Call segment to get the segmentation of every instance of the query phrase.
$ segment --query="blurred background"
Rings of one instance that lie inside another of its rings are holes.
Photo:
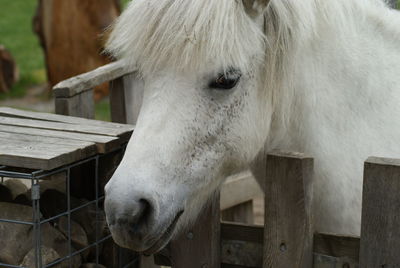
[[[129,0],[0,0],[0,106],[6,106],[35,111],[54,112],[54,105],[51,93],[52,86],[65,79],[94,69],[111,61],[107,56],[101,54],[106,36],[105,31],[125,7]],[[96,111],[96,119],[109,121],[108,85],[104,85],[95,89]],[[399,8],[400,0],[389,0],[397,2]]]
[[[0,0],[0,106],[6,106],[35,111],[54,112],[54,104],[51,89],[57,83],[70,77],[89,71],[106,64],[113,60],[101,54],[106,38],[106,30],[118,16],[130,0]],[[96,119],[109,121],[108,85],[104,85],[95,89],[96,111]]]

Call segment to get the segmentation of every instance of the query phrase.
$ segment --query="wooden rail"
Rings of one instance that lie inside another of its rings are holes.
[[[61,82],[53,88],[55,98],[56,112],[58,114],[87,118],[91,119],[94,118],[93,88],[105,82],[111,82],[111,86],[115,85],[115,90],[112,91],[111,100],[111,105],[115,107],[126,107],[120,103],[124,103],[125,96],[123,77],[135,73],[136,69],[128,69],[123,61],[118,61],[113,63],[100,67],[90,72],[76,76]],[[120,108],[114,111],[120,113]],[[119,116],[125,116],[126,114],[119,114]]]

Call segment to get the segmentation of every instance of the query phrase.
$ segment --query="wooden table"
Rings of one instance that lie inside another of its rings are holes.
[[[32,169],[52,170],[84,159],[99,154],[104,154],[117,149],[128,142],[134,128],[132,125],[119,124],[67,116],[43,113],[31,112],[4,107],[0,107],[0,165]]]

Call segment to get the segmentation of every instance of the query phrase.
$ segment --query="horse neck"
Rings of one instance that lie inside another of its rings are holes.
[[[394,82],[392,78],[397,77],[396,72],[399,60],[400,32],[395,26],[400,24],[400,18],[397,11],[390,10],[383,5],[370,0],[360,1],[329,1],[307,0],[316,3],[314,17],[307,26],[298,27],[289,25],[288,33],[298,31],[309,31],[301,33],[296,33],[292,39],[287,51],[283,51],[282,60],[284,66],[279,72],[281,79],[277,81],[277,85],[274,91],[276,101],[270,136],[267,141],[267,147],[303,151],[308,149],[303,147],[315,138],[310,132],[310,128],[337,127],[343,127],[343,121],[352,122],[358,122],[362,116],[368,115],[372,109],[371,105],[382,106],[382,91],[378,89],[399,87],[398,81]],[[322,122],[329,118],[329,126],[318,125],[317,122]]]

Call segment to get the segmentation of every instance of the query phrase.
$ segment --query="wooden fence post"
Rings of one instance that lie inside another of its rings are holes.
[[[220,256],[221,247],[220,240],[220,208],[219,195],[217,195],[208,207],[203,212],[199,217],[195,225],[189,230],[183,233],[175,240],[171,242],[170,247],[172,268],[220,268],[221,263]]]
[[[95,108],[93,96],[93,90],[87,90],[75,95],[68,97],[58,97],[56,94],[55,103],[55,108],[56,114],[72,116],[91,119],[94,119],[95,115]]]
[[[363,200],[361,235],[360,256],[360,267],[365,268],[395,268],[400,267],[400,171],[400,160],[377,158],[370,158],[365,162],[364,173]]]
[[[119,77],[111,82],[110,85],[110,106],[112,123],[113,122],[125,124],[127,123],[127,115],[125,101],[125,94],[124,79],[123,77]]]
[[[313,242],[312,219],[312,185],[313,159],[300,154],[271,153],[267,157],[265,199],[264,256],[264,268],[308,268],[312,267],[312,248]]]
[[[224,221],[237,222],[249,224],[253,224],[254,223],[253,204],[253,199],[242,204],[237,205],[231,208],[221,211],[221,219]]]

